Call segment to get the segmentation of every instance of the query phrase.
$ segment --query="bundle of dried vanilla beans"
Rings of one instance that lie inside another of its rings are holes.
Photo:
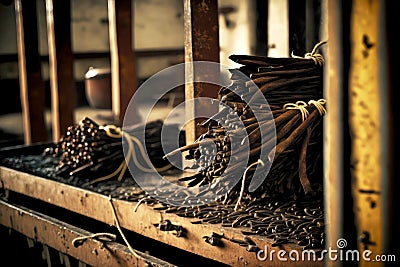
[[[59,158],[59,164],[54,175],[58,177],[62,177],[70,179],[76,178],[89,179],[90,183],[94,183],[110,179],[116,178],[120,181],[125,176],[127,168],[126,162],[123,151],[123,138],[128,138],[136,135],[136,132],[144,128],[132,126],[126,133],[127,134],[123,137],[121,128],[111,125],[100,125],[90,118],[85,116],[79,123],[69,126],[66,132],[62,137],[59,142],[45,149],[44,154]],[[166,125],[160,120],[148,122],[145,126],[145,147],[152,165],[156,168],[165,169],[171,168],[170,164],[162,158],[164,152],[161,143],[161,131],[163,127],[179,127],[173,124]],[[134,148],[137,150],[135,154],[139,163],[146,164],[138,148]],[[183,136],[181,136],[179,143],[183,144]],[[164,142],[169,140],[163,140]]]
[[[325,112],[325,101],[322,97],[323,83],[322,71],[323,62],[322,55],[314,54],[307,58],[274,58],[258,56],[240,55],[231,55],[230,59],[243,66],[231,70],[231,83],[229,87],[221,88],[219,93],[221,102],[226,105],[216,114],[198,126],[207,128],[207,132],[198,138],[194,143],[180,148],[181,152],[187,151],[186,159],[195,161],[191,168],[196,170],[195,174],[181,179],[189,187],[209,184],[216,179],[227,177],[234,172],[243,172],[243,178],[227,196],[231,202],[237,202],[238,208],[262,196],[282,196],[294,198],[310,194],[314,194],[322,190],[322,117]],[[272,162],[269,172],[265,171],[265,177],[261,185],[252,192],[248,190],[256,166],[262,169],[266,162]],[[246,152],[240,150],[240,146],[232,150],[232,142],[243,139],[248,138],[249,149],[247,165],[245,169],[237,167],[239,164],[227,167],[232,157],[238,162],[247,158]],[[215,146],[211,149],[207,146],[201,146],[202,139],[214,142]],[[269,108],[260,100],[260,96],[265,98],[269,104]],[[265,149],[268,153],[260,158],[260,149]],[[245,137],[238,126],[242,124],[245,128]]]

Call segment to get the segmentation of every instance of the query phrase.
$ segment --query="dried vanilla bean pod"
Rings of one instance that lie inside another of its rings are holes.
[[[211,117],[199,124],[200,127],[204,127],[205,128],[210,126],[218,124],[217,123],[217,121],[226,116],[229,112],[229,108],[226,108],[226,107]]]
[[[305,132],[307,128],[312,126],[312,124],[319,114],[317,109],[315,108],[311,113],[309,117],[296,128],[289,136],[289,137],[284,140],[277,145],[275,150],[275,154],[274,158],[278,158],[281,153],[290,146],[298,142],[299,137]],[[273,160],[272,155],[273,154],[269,154],[267,158],[271,161]]]
[[[283,78],[276,76],[264,76],[262,77],[257,78],[246,82],[245,85],[247,87],[249,87],[255,84],[256,85],[258,86],[263,85],[265,84],[274,82]]]
[[[278,142],[287,135],[290,131],[291,130],[295,127],[296,127],[297,123],[300,119],[300,113],[296,114],[283,126],[277,132],[276,138]]]
[[[277,90],[284,87],[292,87],[296,85],[297,84],[303,84],[307,82],[310,82],[317,81],[321,80],[321,76],[317,75],[313,76],[307,77],[298,77],[293,79],[287,78],[289,79],[281,79],[271,83],[264,84],[264,85],[260,87],[260,91],[264,94],[266,94],[274,90]]]
[[[260,56],[246,55],[234,55],[229,55],[229,59],[235,62],[243,65],[247,65],[242,62],[249,62],[253,61],[254,63],[258,62],[262,62],[262,64],[267,64],[270,66],[279,65],[277,66],[285,65],[289,65],[297,62],[300,63],[304,63],[304,59],[290,58],[276,58]],[[307,60],[305,61],[309,61],[314,62],[311,60]]]
[[[307,128],[306,135],[303,141],[299,159],[299,176],[303,189],[306,195],[312,191],[312,188],[307,176],[307,161],[306,163],[307,157],[307,149],[311,134],[311,128]]]
[[[276,67],[270,68],[272,67],[260,67],[258,68],[258,72],[271,71],[284,70],[303,69],[309,67],[319,67],[317,66],[316,66],[314,61],[310,59],[298,59],[300,60],[295,60],[292,62],[288,64],[282,65]]]
[[[255,80],[259,78],[270,76],[286,76],[297,75],[312,74],[316,74],[320,73],[322,69],[318,67],[312,66],[314,67],[299,69],[277,70],[264,72],[261,72],[255,73],[250,76],[251,79]]]

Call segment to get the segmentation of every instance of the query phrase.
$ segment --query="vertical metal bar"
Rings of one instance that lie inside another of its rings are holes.
[[[185,62],[208,61],[219,63],[219,34],[218,11],[218,3],[214,0],[184,0],[184,7],[185,51]],[[188,100],[201,97],[217,98],[219,88],[217,85],[202,83],[194,83],[197,74],[195,69],[191,66],[186,66],[185,73],[185,99]],[[195,119],[199,110],[207,110],[210,116],[218,111],[216,109],[204,106],[198,102],[197,105],[189,105],[189,102],[185,107],[187,122],[185,127],[186,143],[193,143],[198,136],[202,133],[202,129],[196,127],[197,123],[201,121],[199,118]],[[215,69],[216,75],[219,75],[219,69]]]
[[[111,60],[112,96],[112,109],[115,123],[121,125],[124,119],[126,110],[130,100],[137,89],[137,79],[134,53],[132,49],[133,40],[132,27],[133,16],[132,7],[132,1],[128,0],[114,1],[116,0],[108,0],[109,31]],[[125,123],[132,124],[140,122],[140,118],[135,114],[130,114],[130,116],[125,118]]]
[[[372,251],[373,255],[382,254],[384,245],[384,235],[387,219],[385,211],[388,197],[386,185],[389,180],[388,173],[390,145],[387,141],[391,127],[388,120],[388,94],[385,59],[382,53],[386,48],[384,39],[380,33],[386,29],[380,27],[382,22],[380,18],[381,14],[378,0],[370,1],[354,1],[352,6],[351,21],[351,37],[352,44],[349,89],[350,128],[352,137],[352,156],[351,154],[354,206],[358,236],[358,247],[361,252],[367,249]],[[361,262],[360,266],[372,265],[381,266],[381,262]]]

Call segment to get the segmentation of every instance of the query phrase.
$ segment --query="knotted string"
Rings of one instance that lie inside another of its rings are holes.
[[[309,114],[308,110],[305,108],[308,106],[306,102],[302,101],[298,101],[295,103],[288,103],[283,106],[284,109],[297,109],[301,112],[302,116],[302,121],[304,121],[308,118]]]
[[[308,59],[312,59],[316,65],[322,66],[325,62],[325,61],[322,55],[317,53],[316,52],[319,47],[327,43],[327,41],[323,41],[316,44],[311,52],[305,54],[305,56],[303,57],[298,56],[294,55],[293,51],[292,50],[291,57],[294,58],[299,58]]]
[[[239,206],[244,193],[246,177],[247,175],[247,171],[254,166],[258,164],[265,166],[264,162],[260,159],[257,160],[259,161],[254,162],[248,166],[245,170],[243,174],[242,182],[240,194],[238,198],[237,202],[235,206],[234,211],[238,211],[237,210]]]
[[[302,116],[302,120],[303,122],[307,119],[309,115],[309,111],[307,109],[308,106],[313,105],[316,107],[320,115],[323,116],[326,114],[326,110],[324,106],[326,104],[326,100],[324,99],[320,99],[318,100],[311,100],[307,103],[303,101],[298,101],[295,103],[288,103],[283,106],[284,109],[297,109],[301,112]]]

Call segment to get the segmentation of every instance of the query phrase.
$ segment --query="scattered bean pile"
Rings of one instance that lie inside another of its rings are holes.
[[[235,205],[236,199],[231,197],[218,201],[203,205],[186,207],[166,204],[151,197],[145,192],[141,191],[139,187],[119,187],[112,190],[112,195],[120,199],[137,202],[146,205],[153,206],[153,209],[162,212],[173,213],[179,216],[189,218],[193,224],[218,224],[223,227],[240,229],[245,238],[242,240],[229,240],[245,247],[250,251],[257,252],[259,248],[255,247],[251,242],[246,242],[246,237],[253,236],[263,236],[271,239],[272,246],[277,246],[291,243],[296,244],[305,249],[311,249],[318,251],[324,248],[325,240],[325,223],[322,193],[311,196],[304,196],[294,200],[291,198],[279,197],[272,197],[266,194],[258,198],[254,198],[245,204],[247,206],[235,211]],[[110,192],[105,185],[102,189]],[[175,195],[169,193],[172,198]],[[213,240],[219,238],[213,236]],[[159,190],[160,195],[163,190]]]

